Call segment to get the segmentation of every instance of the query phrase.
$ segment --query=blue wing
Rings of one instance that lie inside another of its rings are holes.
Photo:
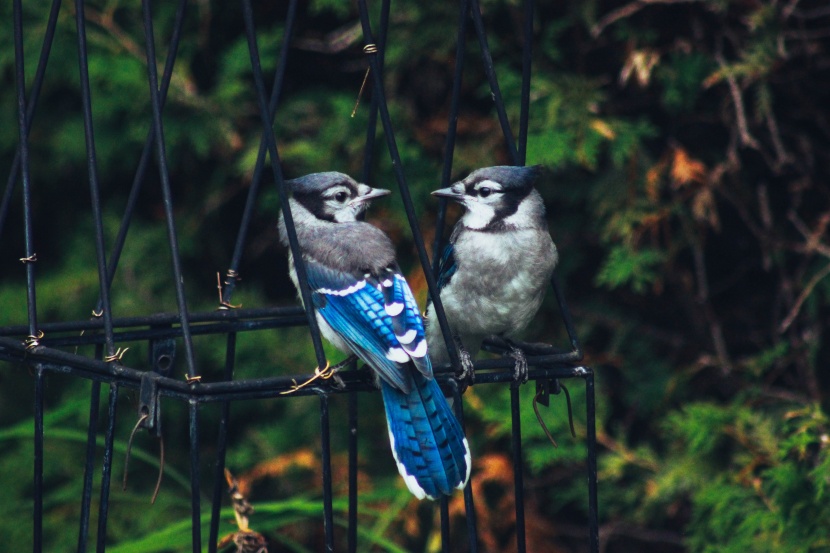
[[[410,361],[428,378],[432,378],[432,367],[426,351],[423,324],[413,297],[405,280],[399,271],[390,268],[382,275],[357,275],[329,268],[308,259],[306,265],[313,300],[318,313],[364,362],[377,371],[380,377],[396,389],[409,393],[412,387],[412,376],[407,366]]]
[[[450,241],[443,250],[439,265],[439,272],[437,282],[439,291],[445,287],[450,281],[457,270],[457,266],[454,254],[454,244]]]

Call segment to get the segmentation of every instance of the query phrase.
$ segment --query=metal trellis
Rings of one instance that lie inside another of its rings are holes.
[[[14,40],[19,142],[0,206],[0,239],[9,213],[15,187],[21,182],[28,312],[27,322],[0,328],[0,359],[28,367],[34,379],[33,552],[43,551],[44,437],[44,387],[48,374],[63,374],[90,380],[90,404],[77,550],[86,551],[93,504],[93,478],[100,476],[96,552],[105,552],[118,396],[124,389],[139,391],[142,427],[159,434],[158,411],[161,397],[188,404],[192,551],[202,551],[202,533],[200,455],[202,451],[200,407],[211,402],[222,405],[216,433],[215,468],[213,472],[208,551],[216,551],[232,402],[268,398],[289,398],[316,395],[319,399],[323,475],[322,488],[324,539],[328,551],[335,548],[331,460],[329,397],[348,393],[348,551],[357,551],[358,500],[357,489],[358,395],[376,390],[368,371],[342,371],[339,382],[319,380],[297,389],[296,383],[309,381],[309,376],[280,376],[252,379],[234,379],[237,333],[284,327],[307,326],[320,368],[327,365],[294,229],[273,126],[277,114],[297,11],[297,0],[289,1],[271,94],[267,97],[250,0],[240,2],[262,126],[260,146],[230,263],[221,287],[221,306],[213,312],[189,312],[185,296],[162,117],[187,13],[187,0],[179,1],[161,78],[154,62],[146,63],[152,120],[131,186],[120,227],[107,256],[98,179],[83,0],[75,0],[79,72],[100,297],[90,320],[38,322],[35,289],[37,258],[33,236],[33,188],[30,178],[29,136],[50,57],[61,0],[52,1],[36,71],[27,97],[24,75],[22,0],[14,0]],[[110,300],[113,282],[142,186],[146,181],[151,157],[157,161],[177,305],[176,312],[134,317],[113,317]],[[267,156],[287,225],[289,242],[296,261],[305,307],[233,308],[231,302],[252,217],[265,173]],[[404,162],[399,153],[384,91],[383,69],[391,1],[382,0],[378,28],[373,31],[366,0],[357,0],[372,89],[362,180],[368,181],[379,119],[417,253],[444,337],[449,338],[449,327],[436,291],[437,260],[431,265],[407,182]],[[513,135],[493,64],[478,0],[460,0],[456,57],[441,186],[450,184],[468,27],[471,21],[511,163],[524,165],[527,146],[534,0],[524,2],[521,105],[518,140]],[[583,379],[586,394],[587,540],[589,551],[598,552],[597,487],[594,372],[581,364],[582,353],[561,288],[555,276],[552,287],[570,343],[567,348],[526,343],[530,378],[544,395],[557,388],[559,379]],[[496,384],[510,386],[517,551],[526,551],[519,384],[512,379],[512,357],[479,360],[476,364],[476,385]],[[223,377],[211,383],[201,378],[196,361],[192,336],[209,334],[226,337]],[[436,368],[436,377],[452,392],[456,412],[463,424],[463,394],[455,375],[460,366],[453,339],[448,339],[451,365]],[[121,364],[119,343],[146,341],[151,356],[147,367],[132,367]],[[472,485],[464,493],[469,551],[479,551]],[[142,0],[146,60],[156,60],[151,0]],[[101,383],[109,386],[102,455],[97,459]],[[447,499],[439,503],[443,551],[449,551],[451,541]],[[184,345],[186,375],[170,375],[171,361],[178,341]],[[440,251],[446,215],[446,200],[440,200],[433,251]],[[70,348],[94,344],[94,357],[73,353]],[[489,351],[505,353],[504,343],[487,343]]]

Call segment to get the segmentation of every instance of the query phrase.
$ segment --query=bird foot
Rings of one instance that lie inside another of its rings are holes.
[[[456,336],[455,341],[456,347],[458,352],[461,369],[456,375],[457,379],[465,384],[464,388],[475,383],[475,375],[474,362],[471,356],[460,340]]]
[[[508,355],[515,360],[513,375],[514,381],[524,384],[528,381],[528,364],[524,352],[513,344],[508,342],[510,347],[510,352]]]

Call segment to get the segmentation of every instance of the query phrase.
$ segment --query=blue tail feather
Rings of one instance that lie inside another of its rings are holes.
[[[393,453],[400,472],[411,492],[418,498],[428,497],[434,499],[442,495],[450,495],[454,490],[465,486],[469,477],[470,457],[469,447],[459,424],[435,380],[427,378],[413,370],[414,385],[409,393],[404,393],[382,381],[382,390]]]

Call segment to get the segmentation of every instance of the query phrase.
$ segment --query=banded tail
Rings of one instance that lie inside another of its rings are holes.
[[[471,456],[468,443],[459,424],[435,380],[427,378],[416,371],[412,371],[414,385],[409,393],[405,393],[382,381],[382,390],[392,451],[400,473],[411,493],[420,499],[427,497],[433,500],[441,495],[451,495],[454,489],[463,489],[469,480],[471,464]]]

